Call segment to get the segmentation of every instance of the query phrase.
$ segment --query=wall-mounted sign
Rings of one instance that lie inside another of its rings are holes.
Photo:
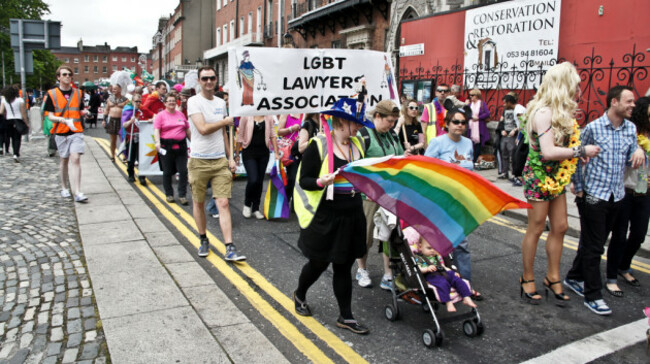
[[[421,44],[417,44],[402,46],[400,46],[399,51],[399,56],[401,57],[414,56],[424,55],[424,43],[419,43]]]

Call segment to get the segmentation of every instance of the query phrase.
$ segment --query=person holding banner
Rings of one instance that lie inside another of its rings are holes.
[[[279,137],[286,138],[291,144],[293,146],[299,138],[299,134],[301,127],[301,123],[302,115],[298,114],[285,114],[280,117],[277,133]],[[293,190],[297,174],[298,164],[298,160],[286,167],[287,177],[287,184],[285,187],[286,195],[290,198],[293,194]]]
[[[264,215],[259,210],[265,172],[269,159],[269,150],[277,151],[277,138],[275,134],[274,121],[273,116],[249,116],[247,117],[241,117],[237,135],[237,145],[235,150],[239,150],[240,145],[243,147],[241,154],[247,177],[247,181],[244,204],[242,213],[245,218],[250,218],[253,214],[257,220],[264,219]],[[279,154],[275,153],[276,159],[280,158]]]
[[[401,115],[394,130],[398,135],[399,139],[403,144],[404,149],[409,151],[414,154],[423,154],[424,150],[424,136],[422,126],[418,120],[418,115],[419,109],[417,101],[411,98],[402,103]]]
[[[163,170],[163,185],[165,192],[167,202],[171,203],[175,202],[172,184],[172,178],[177,171],[179,175],[178,191],[179,202],[183,205],[189,204],[186,197],[188,180],[187,159],[187,146],[186,139],[191,139],[191,133],[188,122],[182,112],[176,110],[176,106],[177,100],[175,95],[170,94],[165,97],[165,103],[166,109],[157,114],[154,119],[154,130],[155,146],[159,153],[160,162]]]
[[[318,279],[331,263],[333,270],[333,287],[340,313],[335,325],[358,334],[366,334],[370,331],[353,318],[351,306],[352,291],[351,272],[355,259],[364,256],[366,252],[365,235],[366,218],[363,211],[361,194],[356,192],[349,182],[332,172],[355,160],[363,158],[365,149],[362,139],[356,136],[359,129],[364,126],[372,128],[372,124],[365,120],[365,104],[361,110],[357,119],[357,100],[350,98],[340,98],[331,109],[322,112],[332,116],[333,130],[330,137],[321,135],[313,138],[304,153],[298,170],[299,181],[294,190],[294,206],[301,228],[298,245],[309,261],[303,266],[293,298],[296,313],[303,316],[311,316],[312,312],[306,301],[307,291]],[[331,188],[332,198],[323,195]]]
[[[147,110],[140,107],[142,98],[141,94],[135,93],[132,99],[132,105],[128,105],[123,109],[122,116],[122,126],[125,132],[125,144],[127,149],[128,155],[127,173],[129,182],[135,182],[135,163],[138,159],[139,151],[139,122],[152,119],[153,115]],[[142,186],[146,185],[146,178],[143,176],[139,176],[139,181]]]
[[[192,188],[193,213],[200,239],[199,257],[208,257],[210,243],[206,234],[206,219],[204,203],[208,182],[211,182],[213,198],[216,199],[219,212],[219,221],[226,247],[225,260],[230,261],[242,261],[247,258],[239,253],[232,240],[232,225],[229,204],[232,188],[232,175],[237,167],[232,154],[233,145],[224,141],[228,140],[227,127],[234,125],[234,118],[226,116],[226,102],[222,99],[215,96],[215,88],[217,84],[217,77],[216,72],[212,66],[203,66],[197,71],[202,91],[188,100],[188,114],[191,121],[190,126],[192,133],[190,160],[188,164],[189,176],[189,181]]]

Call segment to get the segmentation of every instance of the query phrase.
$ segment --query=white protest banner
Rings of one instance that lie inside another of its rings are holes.
[[[365,80],[366,101],[368,110],[383,99],[398,99],[397,87],[389,54],[375,51],[343,49],[302,49],[251,47],[240,47],[229,49],[228,77],[229,101],[230,115],[239,116],[319,112],[330,107],[341,97],[350,97],[359,93],[363,95],[362,86]]]
[[[139,126],[139,143],[138,176],[155,176],[162,175],[162,172],[159,167],[158,156],[155,146],[153,123],[140,121]]]
[[[499,81],[497,77],[488,77],[489,73],[497,70],[508,71],[514,66],[520,69],[527,68],[538,70],[541,64],[543,70],[550,68],[558,57],[561,0],[519,0],[500,3],[468,10],[465,15],[465,54],[464,61],[465,67],[475,79],[465,80],[471,85],[480,88],[494,88]],[[527,79],[516,79],[513,74],[509,80],[502,80],[509,88],[516,89],[538,87],[540,82],[540,76]]]

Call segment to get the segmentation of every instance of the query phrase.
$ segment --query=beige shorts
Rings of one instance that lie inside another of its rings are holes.
[[[69,158],[71,153],[78,154],[83,154],[85,145],[82,133],[74,133],[70,135],[55,135],[55,140],[59,154],[60,158]]]
[[[212,159],[202,159],[190,158],[188,164],[188,173],[189,183],[191,187],[192,197],[193,201],[200,203],[204,202],[208,184],[210,181],[212,190],[213,198],[231,198],[232,184],[232,174],[229,168],[228,158]]]
[[[379,205],[375,202],[364,199],[363,202],[363,208],[364,214],[366,218],[366,245],[369,252],[372,245],[375,239],[374,238],[374,231],[375,227],[374,216],[379,209]]]

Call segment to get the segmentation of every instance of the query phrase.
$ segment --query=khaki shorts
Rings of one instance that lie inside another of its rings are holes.
[[[60,158],[69,158],[71,153],[79,154],[83,154],[85,145],[82,133],[74,133],[70,135],[55,135],[55,140],[59,154]]]
[[[364,214],[366,218],[366,245],[369,252],[372,245],[375,239],[374,238],[374,227],[375,229],[374,217],[375,213],[379,210],[379,205],[375,202],[364,199],[363,202],[363,208]]]
[[[213,198],[231,198],[232,182],[232,173],[230,172],[228,158],[212,159],[202,159],[190,158],[188,164],[188,171],[189,183],[191,187],[192,197],[193,201],[200,203],[204,202],[208,183],[211,183]]]

